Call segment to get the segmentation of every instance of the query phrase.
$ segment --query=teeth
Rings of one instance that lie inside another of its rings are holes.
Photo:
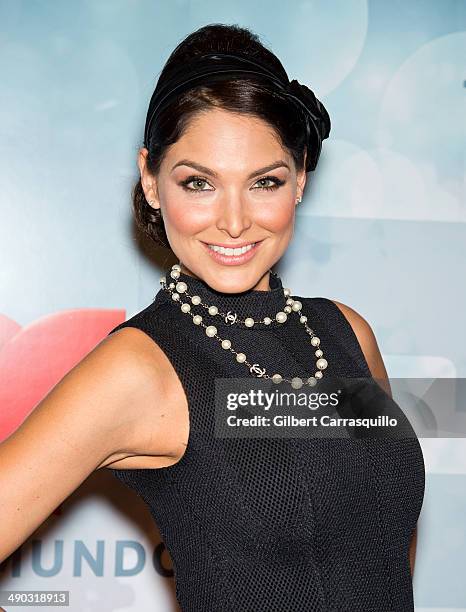
[[[239,248],[225,248],[220,246],[208,244],[209,248],[224,255],[231,256],[237,256],[245,253],[252,249],[255,245],[255,243]]]

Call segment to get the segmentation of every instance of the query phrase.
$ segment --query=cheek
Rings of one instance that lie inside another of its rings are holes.
[[[256,223],[266,228],[275,233],[284,232],[292,226],[294,219],[295,207],[289,198],[284,199],[278,203],[277,201],[267,204],[259,206],[255,209],[254,220]]]
[[[189,197],[182,197],[167,198],[164,214],[165,227],[169,230],[181,234],[193,234],[198,232],[211,225],[215,222],[214,208],[206,203],[203,206],[202,203],[191,202]]]

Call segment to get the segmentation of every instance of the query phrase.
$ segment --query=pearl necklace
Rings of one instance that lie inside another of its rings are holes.
[[[306,384],[314,387],[323,376],[322,370],[327,369],[328,363],[323,357],[323,352],[320,347],[320,340],[315,333],[307,324],[307,317],[301,313],[302,303],[290,297],[291,291],[287,288],[283,290],[286,304],[282,311],[276,313],[274,319],[265,316],[261,321],[256,321],[251,317],[247,317],[243,320],[238,318],[238,314],[231,311],[225,313],[219,312],[218,306],[204,304],[199,296],[189,294],[187,284],[183,281],[178,281],[182,267],[178,264],[174,264],[171,269],[170,276],[175,282],[166,283],[166,277],[160,277],[160,285],[171,294],[173,302],[181,302],[180,308],[183,313],[191,315],[194,324],[205,328],[205,332],[208,337],[216,338],[220,342],[223,349],[228,350],[234,354],[238,363],[243,363],[248,367],[251,374],[259,378],[271,379],[273,383],[290,382],[293,388],[299,388]],[[190,303],[181,301],[180,295],[187,296],[193,305],[199,305],[206,309],[211,316],[221,316],[228,325],[241,324],[248,328],[261,324],[268,326],[275,322],[282,325],[287,319],[289,313],[294,312],[298,314],[313,347],[316,347],[315,355],[317,359],[316,364],[317,370],[314,375],[304,380],[299,377],[288,379],[277,373],[270,376],[265,368],[256,363],[249,363],[245,354],[234,350],[229,339],[223,339],[217,335],[217,328],[213,325],[205,325],[202,320],[202,316],[192,313]]]

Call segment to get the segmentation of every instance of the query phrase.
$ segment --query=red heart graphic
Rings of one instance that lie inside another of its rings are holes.
[[[125,320],[125,310],[108,310],[85,308],[67,310],[44,316],[23,328],[7,316],[0,314],[0,443],[15,431],[33,409],[62,378],[78,363],[116,326]]]

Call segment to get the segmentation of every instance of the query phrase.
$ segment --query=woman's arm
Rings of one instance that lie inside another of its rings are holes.
[[[164,408],[161,396],[164,386],[154,360],[156,345],[139,330],[124,328],[107,337],[65,376],[32,411],[16,431],[0,444],[0,563],[19,547],[72,492],[95,470],[108,464],[112,457],[122,458],[136,454],[146,446],[154,449],[165,444],[156,430],[157,411]]]
[[[385,366],[374,334],[368,322],[362,316],[349,306],[336,301],[334,301],[352,327],[360,345],[372,375],[389,396],[392,397],[392,393]],[[412,577],[414,572],[417,537],[417,526],[416,526],[411,537],[409,549],[409,558]]]
[[[417,525],[416,525],[413,531],[411,538],[409,550],[409,558],[411,571],[411,575],[412,577],[414,573],[415,559],[416,555],[417,537]]]
[[[362,316],[349,306],[336,301],[334,301],[350,324],[358,340],[372,375],[389,396],[392,397],[391,387],[390,386],[386,369],[374,334],[368,322]]]

